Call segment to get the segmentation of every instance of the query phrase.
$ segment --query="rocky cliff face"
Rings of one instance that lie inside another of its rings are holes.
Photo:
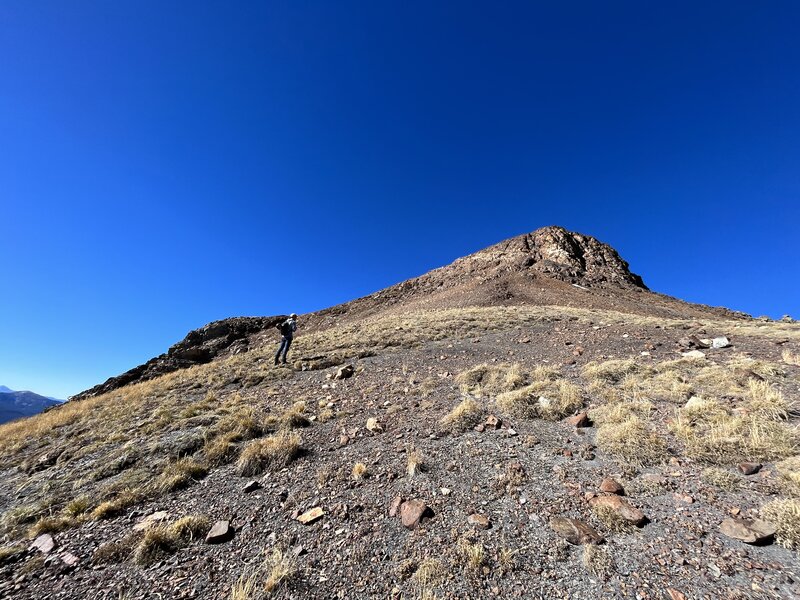
[[[631,272],[628,265],[612,247],[599,241],[593,237],[571,232],[561,227],[552,226],[539,229],[531,233],[515,237],[458,260],[451,265],[440,270],[443,275],[456,271],[490,276],[513,272],[526,274],[532,277],[542,276],[588,287],[609,285],[619,287],[632,287],[647,289],[641,277]]]
[[[112,377],[105,382],[74,396],[69,400],[78,400],[94,396],[117,389],[129,384],[149,380],[164,374],[180,369],[209,362],[218,357],[248,351],[250,342],[250,336],[273,327],[287,318],[286,316],[272,316],[270,317],[238,317],[212,322],[199,329],[191,331],[183,340],[170,347],[167,353],[162,354],[116,377]]]

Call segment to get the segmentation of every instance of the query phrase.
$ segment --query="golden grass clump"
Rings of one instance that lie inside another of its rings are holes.
[[[358,481],[366,478],[370,475],[367,467],[364,463],[360,462],[354,465],[352,469],[351,475],[353,480]]]
[[[484,363],[475,366],[459,374],[456,378],[462,392],[476,395],[493,397],[501,393],[516,389],[524,385],[527,379],[519,364],[498,364]]]
[[[484,564],[486,560],[486,554],[484,546],[481,542],[472,543],[465,539],[461,539],[458,545],[458,550],[461,557],[466,568],[471,571],[478,571]]]
[[[426,558],[419,563],[411,578],[414,585],[422,596],[430,598],[434,587],[444,580],[446,575],[446,571],[441,561],[434,558]]]
[[[249,405],[239,405],[232,412],[222,417],[216,424],[213,430],[216,434],[221,435],[230,434],[229,439],[233,441],[245,441],[257,438],[264,434],[265,430],[264,421],[264,415],[254,407]]]
[[[229,432],[218,436],[206,442],[203,449],[203,456],[206,463],[211,466],[218,466],[232,462],[236,458],[238,450],[237,441],[239,438],[238,434],[234,432]]]
[[[786,548],[793,549],[800,549],[800,500],[794,499],[776,499],[763,506],[760,511],[763,518],[774,526],[776,530],[776,539],[777,543]]]
[[[122,563],[131,556],[139,542],[143,536],[143,532],[134,531],[123,538],[119,541],[111,541],[100,544],[95,550],[92,556],[92,562],[96,564]]]
[[[103,519],[115,517],[120,515],[128,508],[138,503],[144,499],[144,494],[139,490],[127,488],[120,491],[111,499],[103,501],[92,511],[91,517],[95,519]]]
[[[524,418],[541,418],[549,420],[557,420],[573,413],[583,406],[582,390],[578,386],[562,379],[557,380],[544,380],[536,381],[520,389],[502,393],[497,396],[496,402],[499,408],[508,414]]]
[[[298,574],[299,570],[296,562],[292,556],[280,549],[276,548],[268,556],[265,562],[265,568],[267,575],[264,585],[264,589],[267,594],[271,594],[276,591],[280,586],[289,582]]]
[[[800,354],[795,353],[788,349],[784,349],[782,352],[782,359],[786,364],[796,366],[800,366]]]
[[[796,497],[800,497],[800,456],[793,456],[777,463],[776,468],[780,477],[781,486],[787,494]]]
[[[594,576],[604,580],[608,579],[614,571],[613,561],[609,553],[600,546],[596,544],[587,544],[583,546],[582,561],[585,569]]]
[[[605,505],[599,504],[592,507],[591,509],[596,519],[604,526],[607,531],[614,533],[629,533],[636,529],[635,525],[625,519],[616,511]]]
[[[582,373],[583,377],[589,380],[598,381],[614,384],[621,382],[627,376],[636,373],[640,373],[649,368],[634,359],[615,359],[602,362],[590,362],[583,368]]]
[[[88,496],[81,496],[68,502],[64,509],[64,514],[70,517],[78,517],[87,512],[91,505]]]
[[[463,432],[477,425],[482,419],[484,412],[483,407],[475,400],[471,398],[465,398],[449,413],[443,417],[440,421],[441,426],[445,429],[454,432]]]
[[[211,522],[209,518],[203,515],[188,515],[168,525],[155,525],[147,528],[144,532],[133,551],[133,561],[140,565],[146,566],[165,556],[173,553],[197,539],[202,539],[211,527]]]
[[[747,383],[747,391],[746,398],[748,402],[747,407],[748,412],[753,413],[759,416],[772,421],[787,420],[792,407],[780,391],[766,381],[761,381],[750,379]]]
[[[425,462],[424,457],[421,451],[415,447],[407,448],[407,466],[406,471],[410,478],[425,470]]]
[[[283,430],[266,438],[252,441],[245,447],[240,456],[237,465],[237,473],[241,476],[252,476],[261,474],[266,470],[280,469],[286,466],[299,455],[301,448],[301,440],[298,434],[287,430]]]
[[[67,516],[46,516],[39,519],[29,528],[28,535],[31,539],[45,533],[56,533],[72,527],[77,523],[75,518]]]
[[[598,426],[595,441],[598,448],[612,456],[634,465],[641,466],[661,463],[665,460],[667,453],[666,439],[651,429],[646,420],[652,407],[651,403],[644,401],[605,405],[590,411],[590,417]]]
[[[290,429],[308,427],[311,423],[305,414],[306,408],[306,403],[303,401],[298,401],[284,411],[280,418],[280,425],[285,428]]]
[[[204,477],[208,472],[207,467],[193,458],[185,457],[167,464],[155,483],[155,488],[162,492],[168,492],[184,488],[194,481]]]

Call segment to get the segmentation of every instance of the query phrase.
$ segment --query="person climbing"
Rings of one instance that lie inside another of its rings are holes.
[[[281,342],[277,353],[275,356],[275,365],[278,365],[282,353],[282,363],[286,365],[286,358],[293,339],[293,335],[297,328],[296,320],[298,314],[292,313],[289,318],[275,326],[281,331]]]

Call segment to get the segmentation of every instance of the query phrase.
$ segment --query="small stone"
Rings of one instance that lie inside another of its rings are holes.
[[[344,434],[340,436],[339,442],[339,446],[341,447],[345,446],[349,443],[350,439],[350,437],[345,434]]]
[[[741,473],[745,475],[752,475],[757,473],[762,469],[762,465],[758,463],[745,462],[739,464],[738,468]]]
[[[486,428],[491,429],[499,429],[501,426],[501,420],[497,418],[497,417],[493,415],[489,415],[486,420],[485,423]]]
[[[594,544],[598,544],[603,541],[603,537],[599,534],[589,525],[582,520],[571,518],[555,517],[550,519],[549,524],[554,531],[572,545]]]
[[[64,552],[59,557],[64,564],[68,567],[73,567],[79,562],[79,558],[73,554],[69,552]]]
[[[32,550],[37,550],[45,554],[49,553],[54,549],[56,545],[53,537],[49,534],[42,534],[37,537],[31,545],[30,548]]]
[[[694,502],[694,498],[690,495],[677,492],[676,491],[673,495],[676,500],[687,504],[691,504]]]
[[[566,420],[567,424],[577,427],[581,428],[590,426],[591,422],[586,411],[583,411],[575,415],[567,418]]]
[[[347,378],[352,377],[355,372],[353,365],[346,365],[338,369],[334,378],[338,380],[342,380]]]
[[[484,432],[486,428],[484,424],[482,423],[477,425],[473,428],[476,432],[482,433]]]
[[[400,506],[400,516],[403,526],[409,529],[414,529],[421,521],[424,517],[432,515],[432,510],[421,500],[413,499],[403,502]]]
[[[600,485],[600,489],[602,492],[619,495],[624,495],[624,487],[611,477],[607,477],[603,479]]]
[[[469,524],[483,529],[489,529],[491,525],[490,519],[486,516],[478,513],[474,513],[468,516],[467,521]]]
[[[366,425],[367,430],[374,433],[379,433],[384,431],[383,425],[375,418],[373,417],[367,420]]]
[[[509,437],[514,437],[518,435],[518,432],[514,429],[509,427],[506,431],[506,435]]]
[[[234,530],[230,526],[229,521],[224,520],[222,521],[217,521],[208,533],[205,539],[205,543],[212,544],[223,543],[228,541],[234,537]]]
[[[721,523],[720,528],[721,533],[731,538],[736,539],[745,543],[755,545],[772,543],[775,533],[775,528],[769,523],[759,519],[750,519],[728,518]]]
[[[724,336],[719,337],[711,339],[711,347],[717,349],[726,348],[731,346],[730,340]]]
[[[321,507],[315,507],[298,516],[296,520],[305,525],[308,525],[320,519],[325,513]]]
[[[251,480],[244,486],[243,491],[243,492],[248,493],[259,489],[262,487],[260,483],[259,482],[255,480]]]
[[[133,530],[137,531],[141,531],[147,529],[152,525],[159,522],[165,520],[170,517],[170,513],[163,511],[158,511],[149,515],[133,526]]]
[[[634,507],[623,497],[616,495],[605,495],[596,497],[588,501],[591,507],[606,507],[614,512],[623,519],[637,526],[641,526],[645,523],[646,518],[642,511]]]
[[[388,511],[389,517],[393,517],[397,516],[400,506],[402,503],[402,497],[398,495],[398,496],[394,497],[389,507]]]
[[[441,487],[440,492],[443,496],[448,496],[451,494],[451,490],[448,488],[442,488]]]
[[[688,358],[705,358],[706,354],[698,350],[693,350],[688,352],[682,353],[682,356]]]
[[[671,588],[667,588],[667,592],[670,598],[670,600],[686,600],[686,595],[681,592]]]

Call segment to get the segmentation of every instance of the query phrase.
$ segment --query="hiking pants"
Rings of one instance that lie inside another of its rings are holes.
[[[283,355],[282,362],[286,363],[286,356],[288,352],[292,342],[293,337],[282,336],[281,343],[279,347],[278,351],[275,357],[276,364],[280,359],[282,353]]]

